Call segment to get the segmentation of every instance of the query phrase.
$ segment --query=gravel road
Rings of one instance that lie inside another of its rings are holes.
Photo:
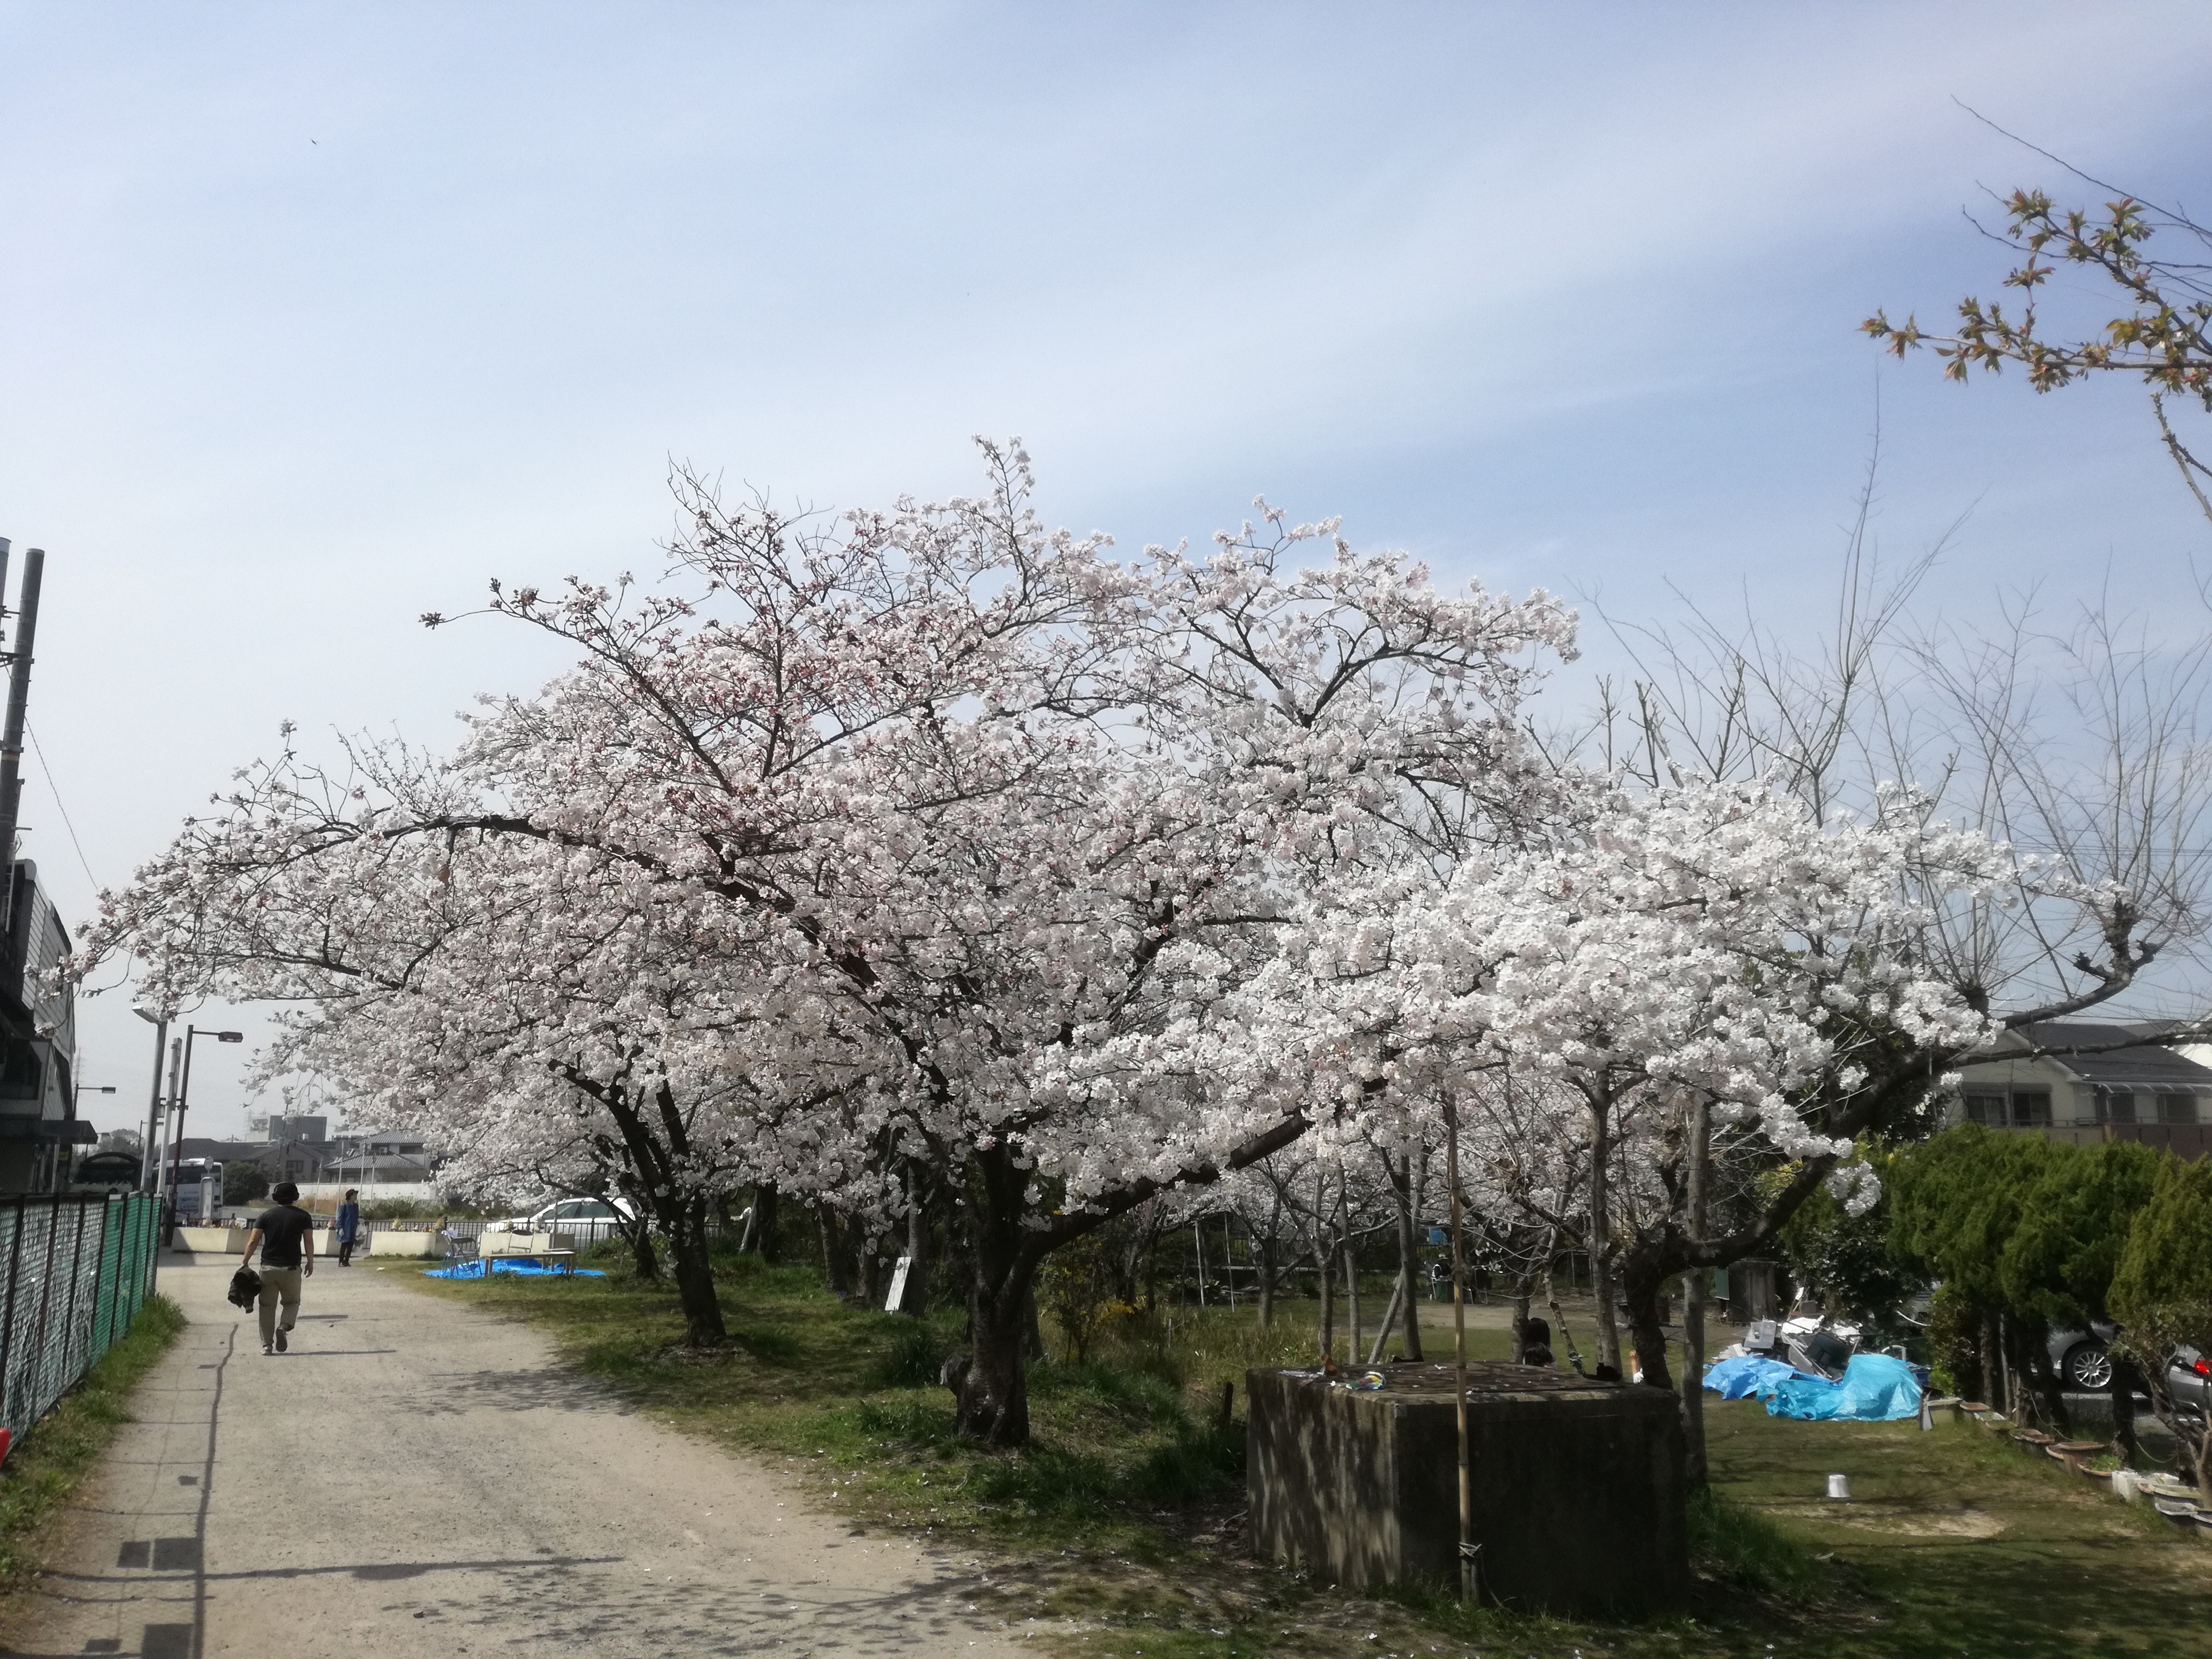
[[[168,1257],[160,1278],[193,1322],[132,1401],[135,1416],[64,1518],[50,1565],[0,1632],[0,1652],[19,1655],[124,1654],[161,1659],[282,1656],[286,1659],[448,1659],[455,1654],[533,1656],[868,1655],[915,1659],[1035,1651],[969,1597],[981,1583],[972,1563],[933,1557],[908,1539],[855,1532],[758,1466],[653,1425],[596,1384],[556,1367],[550,1343],[528,1327],[410,1291],[391,1268],[323,1267],[310,1281],[290,1353],[264,1358],[252,1322],[222,1300],[234,1258],[179,1267]]]

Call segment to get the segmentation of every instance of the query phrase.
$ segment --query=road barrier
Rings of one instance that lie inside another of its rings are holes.
[[[0,1200],[0,1422],[16,1444],[126,1330],[152,1289],[158,1201],[149,1194],[22,1195]]]

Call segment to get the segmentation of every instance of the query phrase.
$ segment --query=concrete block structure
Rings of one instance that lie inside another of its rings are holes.
[[[1468,1366],[1474,1524],[1481,1599],[1516,1609],[1570,1614],[1642,1614],[1680,1607],[1689,1592],[1683,1446],[1679,1402],[1670,1391],[1590,1381],[1558,1370],[1487,1363]],[[1311,1371],[1257,1370],[1248,1372],[1249,1519],[1255,1553],[1308,1569],[1318,1581],[1358,1589],[1388,1584],[1446,1588],[1458,1583],[1457,1445],[1450,1365],[1405,1364],[1382,1368],[1385,1386],[1369,1392],[1334,1385]]]

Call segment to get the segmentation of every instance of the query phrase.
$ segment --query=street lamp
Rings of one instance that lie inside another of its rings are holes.
[[[176,1178],[180,1168],[182,1131],[188,1104],[192,1045],[199,1036],[212,1036],[222,1043],[239,1043],[244,1041],[243,1032],[226,1030],[202,1030],[189,1025],[182,1045],[182,1072],[174,1102],[174,1124],[172,1134],[173,1152],[167,1184],[173,1190],[178,1183]]]

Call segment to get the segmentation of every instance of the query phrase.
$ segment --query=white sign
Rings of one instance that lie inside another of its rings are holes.
[[[912,1260],[911,1256],[902,1255],[896,1259],[894,1273],[884,1310],[888,1313],[900,1312]]]

